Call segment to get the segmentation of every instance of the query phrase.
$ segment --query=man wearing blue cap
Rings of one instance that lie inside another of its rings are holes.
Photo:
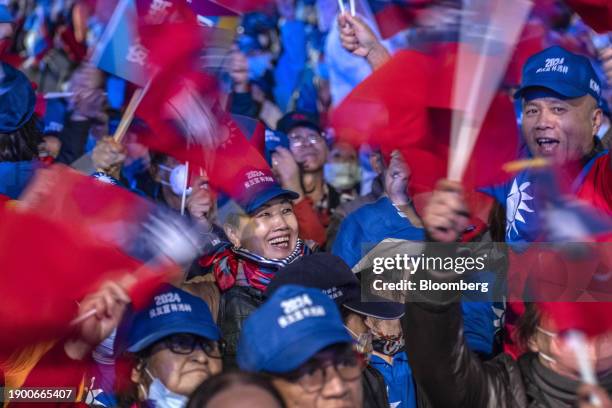
[[[589,60],[585,57],[570,52],[558,46],[554,46],[530,57],[524,66],[522,84],[514,96],[522,101],[522,132],[531,157],[543,157],[563,166],[573,165],[581,171],[574,175],[572,188],[577,197],[612,215],[612,166],[609,153],[605,150],[596,136],[602,122],[601,84]],[[536,174],[528,169],[518,174],[512,182],[493,191],[495,196],[506,209],[506,242],[530,242],[536,240],[541,232],[541,227],[537,221],[538,200],[535,194]]]
[[[273,382],[283,396],[288,407],[314,408],[335,407],[362,407],[361,373],[366,361],[353,350],[352,339],[344,326],[339,312],[333,301],[319,289],[307,288],[295,285],[285,285],[277,290],[266,302],[247,319],[239,341],[237,360],[239,366],[242,370],[270,374],[273,378]]]

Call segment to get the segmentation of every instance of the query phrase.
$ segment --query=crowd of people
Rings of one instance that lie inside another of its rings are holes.
[[[541,241],[546,231],[537,214],[548,205],[538,193],[548,181],[535,168],[525,167],[503,183],[484,191],[494,199],[484,220],[477,219],[469,207],[467,187],[456,181],[439,180],[421,206],[411,194],[412,175],[422,170],[408,164],[399,148],[371,145],[355,146],[333,129],[332,112],[359,83],[391,61],[396,50],[415,48],[418,36],[444,37],[460,15],[461,3],[442,0],[407,1],[402,7],[418,9],[417,18],[394,36],[383,40],[371,1],[357,1],[357,13],[339,9],[339,3],[331,0],[278,0],[262,10],[238,16],[235,40],[218,74],[226,88],[223,108],[230,114],[266,125],[265,157],[273,177],[259,177],[256,193],[243,198],[225,195],[205,170],[194,175],[182,160],[144,145],[139,136],[151,130],[145,120],[135,115],[122,141],[112,137],[125,111],[134,85],[91,64],[90,57],[114,11],[115,2],[80,0],[19,0],[0,5],[0,206],[18,209],[20,198],[40,170],[63,164],[80,168],[84,158],[93,164],[88,175],[144,198],[189,220],[214,237],[179,276],[159,286],[145,308],[134,308],[126,280],[108,280],[80,301],[71,336],[42,344],[28,343],[0,364],[0,384],[5,390],[32,387],[74,387],[78,405],[136,407],[501,407],[612,407],[612,339],[607,332],[586,338],[584,346],[596,381],[586,381],[584,366],[553,319],[539,304],[494,298],[466,301],[456,292],[413,291],[406,302],[375,295],[362,296],[362,284],[370,280],[367,255],[384,242],[421,242],[424,255],[436,255],[440,243],[453,244],[453,254],[466,250],[461,244],[473,243],[503,270],[504,280],[526,282],[512,277],[507,246]],[[597,35],[564,0],[536,2],[524,27],[538,32],[541,45],[524,61],[518,81],[508,74],[499,86],[515,105],[524,158],[546,158],[570,176],[565,189],[606,219],[612,217],[612,157],[608,151],[612,137],[612,32]],[[412,279],[453,283],[461,274],[421,269]],[[48,382],[47,368],[57,371],[57,383]],[[562,213],[551,222],[563,224]]]

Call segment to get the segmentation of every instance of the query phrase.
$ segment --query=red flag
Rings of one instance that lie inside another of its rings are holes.
[[[608,0],[566,0],[567,3],[584,21],[587,24],[597,32],[604,33],[608,31],[612,31],[612,3]]]
[[[595,336],[607,333],[612,329],[612,303],[594,302],[544,302],[539,304],[542,311],[553,319],[557,329],[561,333],[571,330],[578,330],[589,336]]]
[[[402,51],[358,85],[332,113],[332,123],[339,138],[354,145],[369,144],[380,148],[384,151],[401,150],[412,172],[411,187],[413,194],[432,190],[437,180],[446,176],[451,130],[452,109],[461,107],[453,105],[451,91],[453,87],[453,78],[456,62],[456,44],[439,44],[435,53],[427,54],[411,51]],[[499,93],[494,99],[483,124],[467,170],[464,176],[464,182],[467,188],[477,188],[505,180],[507,176],[501,169],[502,164],[517,157],[518,131],[510,96]]]
[[[217,4],[238,14],[242,14],[259,11],[270,11],[274,10],[275,2],[271,0],[210,0]]]
[[[24,193],[19,208],[33,214],[43,217],[46,221],[69,228],[71,234],[81,236],[83,241],[89,245],[113,248],[136,263],[128,271],[136,273],[137,283],[128,291],[136,308],[144,306],[158,285],[174,277],[177,272],[175,264],[160,261],[159,256],[164,254],[173,258],[159,238],[161,234],[171,235],[175,229],[179,231],[174,241],[182,242],[184,236],[190,236],[190,225],[182,223],[179,217],[124,189],[81,174],[63,165],[54,165],[48,169],[43,169],[39,171]],[[159,228],[166,224],[169,228],[161,233],[151,228]],[[152,261],[146,268],[142,264]],[[95,258],[90,258],[89,262],[95,262]]]
[[[97,288],[102,281],[136,269],[140,263],[114,247],[97,242],[72,225],[53,222],[36,213],[32,213],[0,208],[0,243],[3,249],[0,253],[0,263],[2,267],[2,284],[0,288],[2,303],[0,310],[0,331],[5,334],[0,341],[0,355],[6,356],[15,350],[38,341],[58,338],[67,334],[70,328],[69,323],[76,315],[78,308],[76,302]]]

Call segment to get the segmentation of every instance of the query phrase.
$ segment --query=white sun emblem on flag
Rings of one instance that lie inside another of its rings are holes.
[[[526,223],[522,213],[520,211],[522,210],[526,212],[535,212],[527,205],[526,201],[533,200],[533,197],[531,196],[525,191],[531,184],[530,182],[525,182],[518,186],[515,178],[506,202],[507,209],[506,212],[506,234],[509,238],[512,230],[517,234],[518,234],[517,226],[516,225],[517,221],[522,223]]]

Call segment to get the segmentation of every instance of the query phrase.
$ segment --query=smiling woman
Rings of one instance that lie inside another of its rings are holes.
[[[274,182],[257,184],[255,192],[242,203],[244,212],[230,214],[226,219],[224,230],[231,244],[210,255],[204,257],[198,262],[207,271],[211,271],[222,295],[219,313],[218,322],[227,344],[224,362],[225,366],[233,366],[236,349],[243,322],[251,313],[262,304],[267,286],[278,270],[307,254],[311,253],[310,249],[299,237],[298,221],[294,212],[293,200],[298,196],[292,191],[284,189]]]

